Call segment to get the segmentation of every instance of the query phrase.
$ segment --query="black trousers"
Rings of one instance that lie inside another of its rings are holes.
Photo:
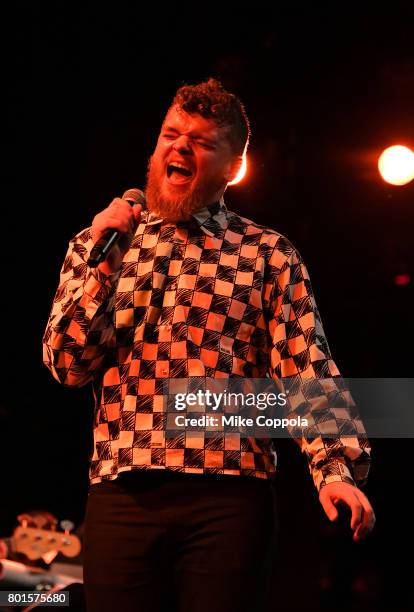
[[[192,475],[163,471],[148,470],[124,473],[115,480],[92,485],[88,497],[84,538],[84,573],[87,607],[89,612],[107,611],[184,612],[261,612],[266,609],[272,562],[275,550],[276,517],[274,488],[268,481],[252,477],[213,475]]]

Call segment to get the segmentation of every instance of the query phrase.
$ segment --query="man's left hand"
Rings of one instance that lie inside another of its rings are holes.
[[[331,521],[336,521],[338,518],[338,512],[336,505],[341,503],[347,506],[351,512],[351,521],[350,525],[351,529],[354,532],[353,537],[354,542],[361,540],[373,529],[375,522],[375,515],[372,507],[368,499],[360,489],[350,484],[343,482],[333,482],[322,487],[319,494],[319,500],[326,514]]]

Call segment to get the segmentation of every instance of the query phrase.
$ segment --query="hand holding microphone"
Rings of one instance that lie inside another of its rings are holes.
[[[94,217],[91,228],[91,233],[94,245],[87,263],[91,267],[98,267],[104,273],[108,275],[118,271],[121,266],[123,258],[129,247],[142,212],[146,207],[145,197],[142,191],[138,189],[130,189],[125,192],[121,198],[115,198],[110,205]]]

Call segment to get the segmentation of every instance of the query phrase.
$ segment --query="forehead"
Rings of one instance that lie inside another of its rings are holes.
[[[187,134],[191,136],[204,136],[209,138],[218,142],[223,141],[227,141],[228,127],[219,127],[214,120],[205,118],[198,114],[188,113],[178,106],[174,106],[169,109],[163,122],[162,129],[166,129],[170,128],[182,134]]]

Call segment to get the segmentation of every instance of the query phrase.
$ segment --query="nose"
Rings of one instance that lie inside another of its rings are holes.
[[[173,149],[182,154],[188,154],[192,152],[190,141],[190,139],[185,135],[183,134],[179,136],[176,139],[173,144]]]

